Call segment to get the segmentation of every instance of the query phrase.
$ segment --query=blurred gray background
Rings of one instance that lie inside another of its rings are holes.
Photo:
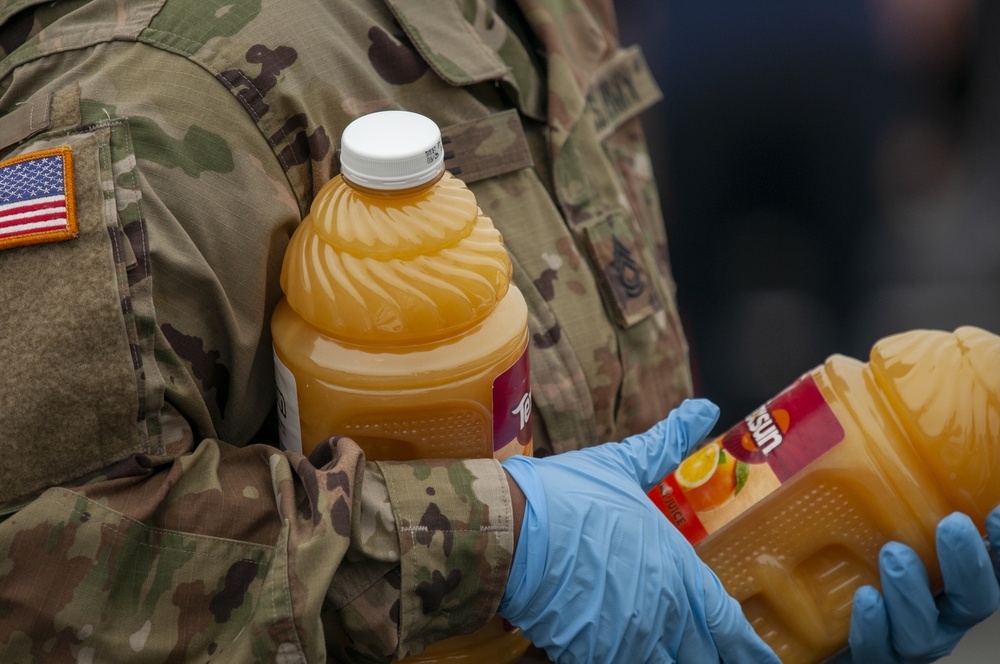
[[[663,200],[680,310],[690,341],[697,391],[722,407],[721,429],[726,429],[832,353],[864,358],[879,337],[915,328],[951,329],[970,323],[1000,333],[1000,6],[983,0],[781,0],[748,4],[717,0],[618,0],[623,43],[639,43],[666,97],[643,116]],[[944,662],[960,664],[1000,662],[1000,616],[976,628]]]

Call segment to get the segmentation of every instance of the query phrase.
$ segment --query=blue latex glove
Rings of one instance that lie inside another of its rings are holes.
[[[950,653],[961,638],[971,627],[994,613],[1000,604],[1000,589],[992,561],[982,538],[972,521],[965,514],[955,513],[940,521],[936,534],[937,553],[945,590],[936,598],[932,596],[925,567],[912,549],[896,542],[887,543],[880,552],[879,561],[882,595],[872,586],[864,586],[855,592],[849,642],[852,662],[869,664],[897,663],[912,664],[931,662]],[[986,525],[991,549],[1000,552],[1000,507],[987,517]]]
[[[716,575],[698,559],[692,547],[645,494],[668,474],[712,428],[720,413],[715,405],[705,400],[688,400],[648,432],[622,441],[540,459],[514,457],[502,463],[528,499],[521,533],[500,613],[557,662],[619,663],[672,662],[707,664],[714,662],[766,664],[780,661],[755,633],[743,615],[739,604],[726,593]]]

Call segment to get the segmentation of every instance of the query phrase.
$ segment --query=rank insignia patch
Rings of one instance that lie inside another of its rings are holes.
[[[76,237],[78,232],[74,204],[72,154],[68,145],[31,153],[0,162],[0,249],[64,240]]]

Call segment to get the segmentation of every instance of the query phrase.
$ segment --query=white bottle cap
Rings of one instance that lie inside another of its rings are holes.
[[[341,174],[350,182],[369,188],[383,190],[405,189],[433,181],[444,169],[444,161],[440,129],[427,117],[407,111],[383,111],[365,115],[351,122],[343,131],[341,143]]]

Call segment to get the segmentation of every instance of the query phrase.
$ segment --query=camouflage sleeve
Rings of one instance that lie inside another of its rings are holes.
[[[504,591],[515,544],[510,499],[504,472],[498,463],[489,459],[458,461],[380,462],[369,465],[367,479],[359,496],[360,510],[355,508],[350,549],[335,577],[328,596],[340,622],[329,634],[342,630],[376,640],[383,652],[395,642],[398,658],[418,653],[431,643],[445,637],[473,631],[493,617]],[[398,639],[394,629],[385,630],[398,622]]]
[[[331,438],[308,458],[264,445],[236,448],[211,440],[202,441],[192,453],[179,458],[136,456],[115,466],[97,480],[76,489],[52,489],[0,524],[0,605],[6,607],[0,631],[4,652],[17,661],[39,661],[61,652],[77,661],[194,661],[212,655],[212,661],[381,661],[419,651],[433,640],[479,627],[492,615],[503,591],[512,548],[509,503],[503,472],[493,460],[368,464],[352,440]]]

